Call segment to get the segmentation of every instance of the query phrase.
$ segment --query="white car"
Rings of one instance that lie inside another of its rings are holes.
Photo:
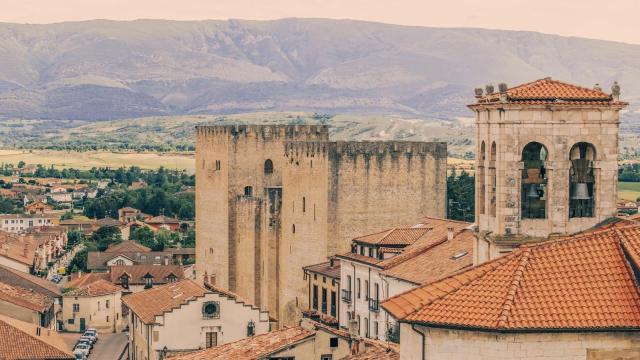
[[[98,335],[97,329],[93,328],[90,328],[86,330],[85,333],[92,333],[96,340],[97,341],[99,336]]]
[[[94,333],[90,331],[86,331],[80,338],[81,340],[85,338],[89,339],[91,342],[91,344],[94,344],[97,340],[97,333]]]
[[[83,334],[79,339],[78,342],[86,342],[92,347],[94,342],[94,338],[91,337]]]
[[[91,349],[89,344],[82,342],[77,344],[74,350],[74,355],[76,352],[80,352],[82,353],[86,356],[88,357],[89,354]]]
[[[74,350],[74,354],[75,360],[87,360],[87,356],[83,350],[77,349],[78,350]]]

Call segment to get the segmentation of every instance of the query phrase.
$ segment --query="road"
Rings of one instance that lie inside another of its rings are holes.
[[[88,360],[115,360],[123,349],[127,342],[127,332],[120,332],[118,333],[99,334],[99,339],[94,346]]]

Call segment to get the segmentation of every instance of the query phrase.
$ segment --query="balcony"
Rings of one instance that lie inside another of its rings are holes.
[[[341,297],[344,302],[351,303],[352,299],[352,294],[351,290],[343,289],[342,290],[342,297]]]
[[[368,302],[369,304],[369,310],[375,312],[379,312],[379,300],[369,298]]]

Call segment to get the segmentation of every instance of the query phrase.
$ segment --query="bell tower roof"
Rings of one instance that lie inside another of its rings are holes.
[[[493,86],[486,86],[487,92],[483,93],[483,89],[479,88],[475,90],[477,102],[468,106],[472,109],[486,105],[512,104],[529,105],[545,105],[549,104],[568,105],[590,105],[603,106],[614,105],[625,106],[629,103],[619,101],[619,86],[616,82],[612,88],[612,94],[605,93],[597,84],[593,89],[571,84],[552,79],[549,77],[509,88],[503,83],[499,84],[497,93],[493,91]]]

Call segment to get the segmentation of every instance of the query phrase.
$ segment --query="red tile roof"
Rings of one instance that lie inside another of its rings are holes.
[[[321,263],[307,266],[303,267],[303,270],[306,271],[323,275],[339,280],[341,275],[341,271],[340,262],[336,260],[333,263],[333,267],[331,261]]]
[[[600,90],[587,88],[551,79],[552,78],[544,78],[507,89],[506,97],[507,103],[528,104],[574,104],[597,105],[611,105],[613,104],[626,105],[627,103],[619,101],[614,101],[612,96]],[[495,92],[492,94],[487,94],[479,99],[476,104],[468,105],[471,107],[484,104],[500,103],[500,92]]]
[[[114,245],[111,245],[104,251],[109,253],[124,252],[150,252],[151,249],[136,242],[131,240],[126,240]]]
[[[48,329],[39,328],[35,325],[0,315],[0,359],[15,360],[70,359],[75,359],[68,346],[59,334]]]
[[[17,286],[15,286],[5,283],[0,283],[0,299],[18,306],[42,313],[46,312],[50,309],[54,302],[53,298],[35,291]]]
[[[52,282],[45,279],[4,266],[0,266],[0,282],[2,282],[27,289],[32,289],[37,292],[53,297],[60,297],[62,294],[60,288]]]
[[[78,275],[69,282],[66,287],[69,288],[74,289],[83,287],[99,280],[110,280],[109,273],[77,273]]]
[[[175,357],[174,360],[225,360],[229,359],[240,360],[255,360],[267,358],[272,354],[285,349],[294,344],[309,339],[315,335],[315,331],[305,329],[301,326],[297,326],[274,331],[218,346],[201,351]]]
[[[116,293],[122,291],[122,288],[113,284],[106,280],[100,279],[90,283],[77,288],[64,294],[67,296],[89,297],[102,296]]]
[[[129,277],[129,284],[145,284],[145,276],[148,274],[152,276],[152,284],[164,284],[169,282],[169,276],[174,275],[178,281],[179,280],[184,279],[184,273],[182,265],[118,265],[116,266],[111,266],[109,271],[110,277],[110,281],[115,284],[121,284],[121,277],[126,273]]]
[[[154,322],[156,317],[180,307],[198,297],[204,296],[207,290],[189,279],[185,279],[177,282],[159,286],[123,297],[122,302],[146,324],[150,324]]]
[[[409,245],[413,243],[431,229],[424,227],[398,227],[373,234],[367,235],[353,239],[353,241],[369,244],[384,245]]]
[[[482,329],[506,331],[547,330],[605,330],[640,329],[640,294],[634,273],[640,267],[640,226],[613,228],[522,247],[510,254],[398,295],[385,301],[382,306],[396,319],[435,326]]]

